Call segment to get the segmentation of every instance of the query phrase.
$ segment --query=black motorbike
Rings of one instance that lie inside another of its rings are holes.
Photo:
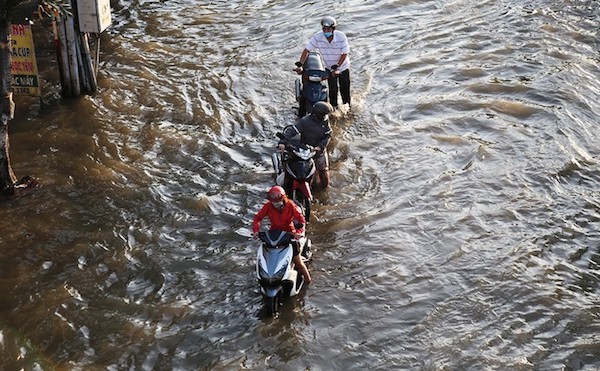
[[[301,78],[296,79],[295,84],[296,101],[299,102],[298,116],[303,117],[307,114],[311,114],[312,106],[319,101],[329,102],[328,85],[327,80],[331,72],[325,65],[322,55],[317,51],[310,51],[304,63],[296,62],[296,72],[301,74]]]
[[[316,170],[316,165],[314,159],[316,152],[314,147],[301,143],[299,139],[292,138],[287,140],[285,151],[282,153],[278,151],[272,155],[272,160],[277,184],[283,187],[290,198],[299,204],[304,212],[307,224],[311,213],[311,204],[313,197],[311,186]],[[276,133],[280,140],[284,138],[283,133]]]

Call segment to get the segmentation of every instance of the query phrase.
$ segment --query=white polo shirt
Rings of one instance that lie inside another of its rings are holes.
[[[350,67],[349,50],[349,44],[346,36],[342,31],[333,30],[333,38],[330,43],[321,31],[315,34],[309,41],[306,47],[307,50],[311,51],[315,50],[319,51],[322,55],[326,65],[329,69],[333,65],[337,64],[341,54],[347,54],[346,58],[343,64],[338,68],[341,73]]]

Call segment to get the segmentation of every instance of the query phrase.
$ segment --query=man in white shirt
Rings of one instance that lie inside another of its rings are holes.
[[[300,58],[300,62],[304,63],[309,51],[317,50],[321,53],[325,62],[327,68],[331,69],[334,73],[328,78],[330,104],[335,108],[338,106],[338,80],[339,82],[339,91],[342,98],[342,103],[350,105],[350,61],[348,56],[349,50],[349,44],[346,36],[343,32],[335,30],[337,22],[332,16],[325,16],[321,21],[322,31],[317,32],[309,41]]]

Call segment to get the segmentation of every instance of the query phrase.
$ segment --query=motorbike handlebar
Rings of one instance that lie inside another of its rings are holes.
[[[276,133],[276,137],[283,141],[284,142],[280,144],[284,144],[287,150],[289,148],[293,150],[301,147],[305,147],[305,148],[310,150],[311,151],[316,151],[315,147],[310,145],[301,143],[297,140],[293,140],[291,144],[284,135],[283,133],[288,128],[294,126],[292,125],[287,125],[283,130],[283,132],[278,132]]]
[[[316,151],[315,147],[310,145],[304,144],[300,145],[291,143],[283,143],[285,146],[287,151],[288,148],[292,150],[298,149],[303,147],[311,151],[317,152]]]
[[[303,64],[299,61],[298,60],[295,64],[296,68],[292,70],[295,72],[299,75],[301,75],[303,72]]]

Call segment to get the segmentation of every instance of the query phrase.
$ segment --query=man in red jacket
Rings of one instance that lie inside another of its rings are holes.
[[[273,186],[268,193],[268,202],[264,204],[257,214],[254,216],[252,229],[254,238],[257,239],[261,221],[267,216],[271,224],[270,229],[282,230],[294,234],[294,238],[298,239],[304,235],[305,218],[300,208],[292,201],[288,199],[283,188],[279,186]],[[295,265],[304,278],[307,284],[311,282],[311,277],[309,272],[300,255],[300,248],[298,242],[293,242],[293,258]]]

